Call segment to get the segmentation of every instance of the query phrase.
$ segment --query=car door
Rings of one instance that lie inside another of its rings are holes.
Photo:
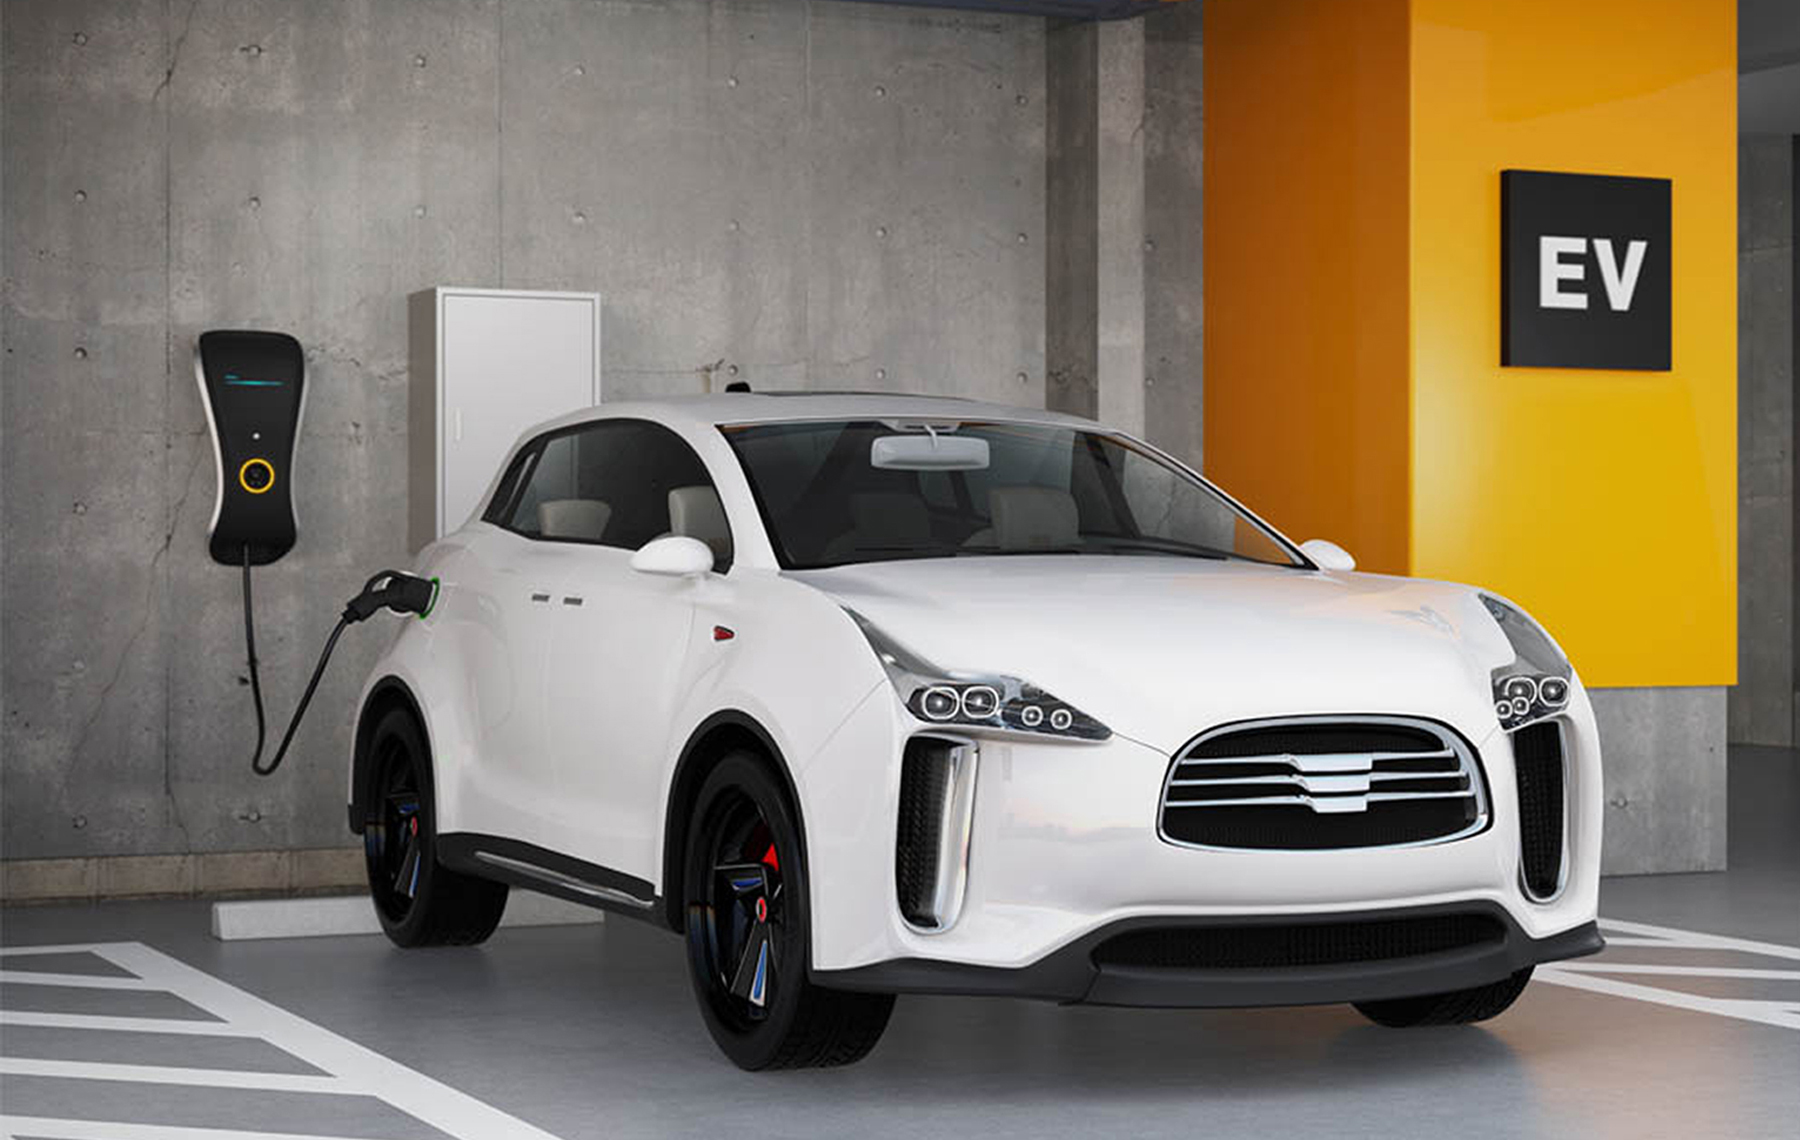
[[[469,777],[481,807],[480,818],[468,821],[469,829],[554,849],[565,843],[570,819],[560,809],[554,760],[545,726],[545,668],[558,616],[559,588],[571,547],[558,539],[572,514],[564,505],[574,499],[574,445],[566,431],[539,437],[520,452],[483,519],[494,527],[471,528],[470,548],[480,566],[480,589],[472,610],[477,651],[471,653],[470,719],[478,728],[479,761]]]
[[[673,747],[671,718],[680,699],[695,612],[696,582],[640,573],[630,568],[631,553],[654,538],[678,531],[709,541],[722,566],[729,564],[730,540],[717,494],[701,460],[680,436],[656,423],[622,419],[600,423],[580,440],[579,493],[606,501],[611,508],[602,539],[573,553],[559,587],[556,629],[551,639],[546,675],[547,715],[563,807],[578,819],[569,854],[589,863],[654,883],[659,876],[655,842],[661,820],[661,778]]]

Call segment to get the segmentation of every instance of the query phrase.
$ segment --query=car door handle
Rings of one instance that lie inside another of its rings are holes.
[[[535,603],[548,603],[552,597],[548,592],[533,592],[530,596],[530,600]]]

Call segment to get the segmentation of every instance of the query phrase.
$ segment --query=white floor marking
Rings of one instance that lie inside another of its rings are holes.
[[[1800,981],[1800,970],[1793,970],[1629,963],[1589,962],[1575,960],[1556,963],[1556,968],[1569,971],[1614,974],[1633,974]]]
[[[128,1032],[233,1037],[255,1037],[256,1033],[248,1028],[211,1020],[134,1017],[5,1010],[0,1008],[0,1025],[53,1028],[106,1030]]]
[[[0,969],[0,983],[140,991],[162,989],[158,985],[141,978],[103,975],[68,974],[39,971],[9,970]]]
[[[19,958],[49,955],[80,955],[93,953],[93,944],[87,943],[79,944],[38,944],[0,947],[0,957]]]
[[[1604,930],[1618,930],[1629,936],[1640,936],[1633,944],[1649,946],[1679,946],[1683,947],[1730,950],[1765,956],[1800,960],[1800,947],[1738,938],[1653,925],[1604,918],[1598,921]],[[1609,943],[1615,941],[1609,936]]]
[[[1719,999],[1621,981],[1595,975],[1571,972],[1552,966],[1541,972],[1537,977],[1555,984],[1682,1009],[1771,1025],[1800,1031],[1800,1012],[1782,1003],[1752,1001],[1743,999]]]
[[[378,1096],[379,1091],[367,1085],[338,1077],[282,1073],[82,1061],[73,1061],[0,1056],[0,1075],[41,1076],[143,1083],[194,1085],[204,1087],[358,1096]]]
[[[73,945],[0,948],[0,960],[33,954],[88,953],[132,974],[129,978],[0,970],[0,980],[45,985],[72,985],[100,989],[166,992],[217,1018],[218,1022],[5,1011],[5,1024],[129,1031],[204,1033],[259,1038],[321,1071],[322,1076],[43,1059],[0,1055],[0,1073],[43,1077],[185,1084],[208,1087],[369,1096],[460,1140],[556,1140],[550,1134],[138,942]],[[0,1113],[0,1137],[48,1137],[56,1140],[213,1140],[248,1135],[260,1140],[331,1140],[288,1134],[16,1117]]]
[[[1746,968],[1732,965],[1704,966],[1611,961],[1605,952],[1601,957],[1553,963],[1539,968],[1536,978],[1556,985],[1800,1031],[1800,999],[1764,1000],[1713,997],[1631,981],[1611,975],[1653,976],[1747,980],[1800,981],[1800,970]],[[1778,944],[1618,920],[1600,919],[1609,951],[1639,948],[1669,948],[1800,961],[1800,948]]]
[[[26,1117],[4,1117],[4,1123],[15,1135],[50,1140],[344,1140],[344,1138],[318,1135],[259,1131],[250,1133],[235,1129],[217,1129]]]

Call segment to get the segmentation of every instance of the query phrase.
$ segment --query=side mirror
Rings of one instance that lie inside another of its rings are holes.
[[[631,568],[642,573],[674,577],[692,577],[702,575],[712,570],[714,563],[714,554],[707,544],[693,537],[677,535],[668,535],[650,541],[632,554],[630,561]]]
[[[1355,559],[1341,547],[1330,541],[1322,539],[1312,539],[1301,544],[1299,550],[1323,570],[1348,572],[1354,570],[1356,565]]]

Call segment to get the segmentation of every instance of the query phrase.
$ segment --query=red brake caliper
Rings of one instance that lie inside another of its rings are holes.
[[[774,871],[779,871],[779,862],[775,846],[771,843],[759,861]],[[766,897],[760,896],[756,899],[755,912],[756,920],[760,923],[766,923],[768,916],[768,905]]]

